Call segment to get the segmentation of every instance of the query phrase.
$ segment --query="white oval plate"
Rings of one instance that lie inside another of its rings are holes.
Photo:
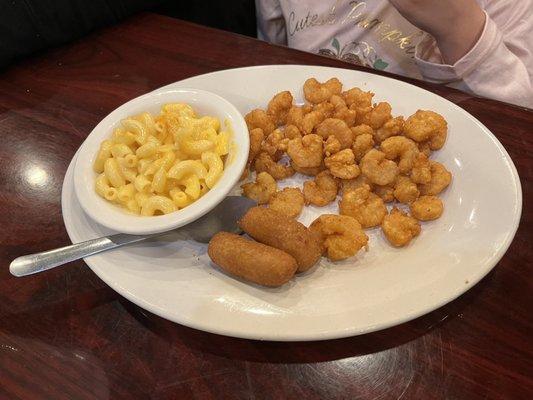
[[[313,76],[320,80],[338,77],[346,88],[357,86],[376,92],[375,101],[389,101],[395,114],[408,116],[420,108],[434,110],[442,114],[449,122],[449,136],[445,147],[433,156],[453,173],[453,183],[444,193],[445,212],[439,220],[423,224],[421,235],[405,249],[396,249],[387,244],[379,230],[369,230],[370,250],[346,261],[334,264],[324,260],[310,272],[296,277],[280,289],[266,289],[231,278],[211,265],[204,246],[192,242],[172,243],[145,243],[86,258],[86,262],[96,274],[115,290],[139,306],[172,321],[209,332],[244,338],[284,341],[331,339],[361,334],[393,326],[427,313],[456,298],[474,285],[496,265],[511,243],[520,219],[522,199],[520,182],[515,168],[508,154],[491,132],[472,116],[454,104],[432,93],[403,82],[359,71],[311,66],[263,66],[220,71],[187,79],[161,89],[191,87],[212,91],[232,102],[243,114],[256,107],[265,107],[274,93],[290,89],[299,101],[303,100],[301,87],[306,78]],[[78,204],[73,190],[72,163],[64,180],[62,199],[64,221],[70,238],[74,243],[111,233],[86,217]],[[336,203],[324,208],[307,207],[299,220],[308,225],[318,214],[337,211]],[[283,185],[302,185],[302,177],[296,175]]]

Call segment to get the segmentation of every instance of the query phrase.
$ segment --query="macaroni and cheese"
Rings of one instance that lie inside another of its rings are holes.
[[[209,116],[198,117],[190,105],[182,103],[172,103],[163,106],[160,114],[155,116],[147,112],[122,120],[121,126],[115,129],[111,138],[102,142],[92,167],[98,175],[95,182],[95,190],[101,197],[122,207],[133,213],[148,216],[170,213],[183,208],[195,201],[216,185],[224,169],[224,160],[229,151],[229,145],[231,133],[227,123],[225,131],[217,118]]]

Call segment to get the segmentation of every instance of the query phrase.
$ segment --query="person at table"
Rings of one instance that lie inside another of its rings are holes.
[[[533,0],[330,0],[256,0],[256,7],[259,38],[275,43],[340,59],[361,65],[406,76],[444,84],[482,96],[533,108]]]

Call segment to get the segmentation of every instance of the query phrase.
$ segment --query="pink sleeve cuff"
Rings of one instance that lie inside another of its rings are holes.
[[[453,65],[445,64],[435,41],[430,35],[426,35],[416,48],[415,59],[421,73],[426,80],[441,83],[447,83],[461,80],[469,74],[489,56],[502,43],[503,38],[496,24],[485,12],[485,25],[482,34],[477,42],[471,50]]]

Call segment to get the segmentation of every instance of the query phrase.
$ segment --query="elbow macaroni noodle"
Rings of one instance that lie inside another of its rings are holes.
[[[144,113],[121,121],[121,127],[115,129],[111,138],[102,142],[93,164],[93,169],[98,175],[95,182],[95,192],[103,198],[120,206],[133,213],[148,216],[171,213],[187,206],[205,194],[216,184],[224,170],[224,160],[228,153],[231,135],[230,128],[226,122],[226,130],[222,130],[219,119],[210,116],[198,117],[190,105],[181,102],[163,105],[160,115],[154,116],[149,113]]]

